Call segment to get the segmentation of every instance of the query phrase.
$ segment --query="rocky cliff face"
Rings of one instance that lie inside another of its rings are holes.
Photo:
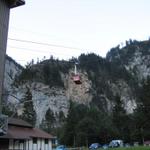
[[[15,62],[11,57],[7,56],[6,57],[5,66],[4,81],[4,89],[8,91],[11,90],[12,86],[13,82],[14,84],[15,77],[19,75],[22,71],[23,67]]]
[[[114,83],[110,84],[110,87],[112,90],[113,95],[115,95],[119,94],[120,96],[120,98],[123,103],[124,107],[127,112],[128,113],[132,113],[133,111],[136,107],[136,97],[135,99],[133,92],[132,94],[132,90],[131,88],[126,82],[122,80],[118,80],[117,83]]]
[[[66,88],[66,95],[68,100],[71,100],[80,104],[90,105],[88,104],[91,102],[92,98],[92,94],[90,92],[92,87],[92,83],[88,78],[88,76],[86,72],[79,72],[82,82],[83,83],[79,84],[78,85],[73,82],[73,75],[74,74],[70,73],[69,74],[66,81],[65,86],[66,84],[65,90]],[[72,72],[74,71],[69,71]]]
[[[20,65],[16,64],[16,62],[12,59],[9,58],[11,57],[7,57],[5,67],[5,75],[4,86],[5,92],[7,95],[7,101],[10,103],[14,104],[14,105],[23,99],[25,94],[27,90],[27,88],[29,88],[32,94],[32,98],[35,110],[37,115],[36,122],[37,126],[39,126],[47,111],[50,108],[56,117],[60,112],[63,112],[66,117],[68,115],[67,114],[69,106],[69,100],[76,101],[74,102],[80,103],[87,104],[92,100],[92,96],[89,92],[91,87],[91,81],[88,80],[88,77],[86,73],[83,73],[81,76],[82,80],[82,84],[78,85],[75,84],[72,79],[73,75],[73,70],[71,69],[68,74],[65,74],[61,73],[61,77],[64,83],[64,87],[55,86],[51,87],[41,82],[36,82],[38,81],[31,82],[30,80],[18,85],[14,84],[15,78],[16,77],[18,77],[21,73],[23,69]],[[18,105],[17,109],[15,111],[19,114],[17,115],[21,115],[23,110],[22,106]]]
[[[140,42],[136,41],[130,41],[126,46],[121,49],[118,48],[120,47],[112,48],[112,49],[107,55],[106,59],[107,59],[111,62],[118,62],[119,64],[119,66],[124,66],[128,72],[132,74],[136,79],[137,77],[138,82],[140,82],[144,79],[148,79],[147,78],[150,74],[150,65],[149,67],[150,61],[150,42],[149,40],[147,41]]]
[[[150,74],[150,68],[149,64],[150,60],[150,49],[147,50],[147,54],[145,55],[144,56],[140,50],[140,48],[136,48],[139,50],[135,52],[132,58],[128,63],[129,64],[125,66],[128,71],[132,73],[132,75],[137,77],[140,82],[144,79],[146,79]]]
[[[78,85],[75,84],[72,79],[73,75],[73,66],[68,67],[64,66],[64,62],[51,60],[52,61],[45,61],[39,64],[31,65],[22,75],[23,68],[8,57],[6,63],[5,68],[5,72],[4,89],[9,92],[8,98],[9,102],[15,102],[24,97],[27,88],[29,88],[32,94],[32,98],[34,106],[37,116],[36,120],[37,125],[39,125],[45,116],[46,112],[50,107],[56,117],[62,111],[66,117],[68,111],[69,105],[69,101],[71,100],[78,103],[83,104],[90,106],[92,104],[96,105],[99,108],[110,113],[114,105],[115,97],[117,95],[119,95],[124,107],[128,113],[132,113],[134,108],[136,108],[137,95],[136,92],[137,87],[141,85],[143,80],[147,78],[150,74],[150,41],[144,42],[136,42],[131,43],[125,47],[121,49],[118,47],[111,49],[107,55],[106,59],[102,59],[102,58],[93,54],[85,55],[79,58],[80,60],[81,66],[79,69],[79,73],[81,77],[82,84]],[[16,75],[21,81],[14,84]],[[22,109],[17,109],[18,113],[22,113]],[[91,65],[96,62],[94,61],[97,60],[96,65]],[[90,63],[88,58],[92,58]],[[69,64],[71,62],[65,62]],[[97,68],[94,70],[95,66]]]

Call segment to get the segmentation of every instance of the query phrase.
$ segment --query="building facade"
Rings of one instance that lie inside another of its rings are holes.
[[[8,30],[9,16],[10,10],[9,12],[10,7],[9,9],[8,4],[5,0],[0,0],[0,100],[1,102],[2,92],[3,79],[4,71],[4,66],[5,60],[6,48],[7,40]],[[1,104],[0,106],[1,108]]]
[[[3,83],[4,69],[5,60],[6,50],[7,40],[8,32],[9,20],[10,8],[12,8],[23,5],[24,3],[25,5],[25,1],[23,0],[0,0],[0,113],[2,108],[2,104],[1,106],[2,92]]]
[[[44,131],[37,128],[31,127],[33,126],[23,120],[11,118],[8,123],[8,130],[6,135],[0,136],[0,150],[52,150],[52,142],[54,138],[53,136],[45,132]]]

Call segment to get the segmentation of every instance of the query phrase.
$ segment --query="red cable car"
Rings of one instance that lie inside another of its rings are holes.
[[[75,66],[74,72],[73,81],[77,84],[81,84],[81,80],[80,76],[77,72],[77,68],[75,63]]]
[[[81,79],[79,75],[74,75],[73,80],[76,84],[81,84]]]

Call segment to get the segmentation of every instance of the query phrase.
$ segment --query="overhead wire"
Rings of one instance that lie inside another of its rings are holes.
[[[48,43],[36,42],[38,41],[25,40],[13,38],[8,38],[8,40],[20,42],[27,43],[29,43],[41,45],[53,47],[59,47],[63,48],[70,49],[83,50],[81,48],[71,47],[62,45],[52,44]]]
[[[28,42],[34,44],[38,44],[47,46],[60,47],[70,49],[82,50],[83,52],[83,49],[87,51],[89,49],[85,48],[82,48],[69,46],[53,44],[40,42],[29,40],[25,40],[13,38],[9,37],[11,38],[7,38],[10,40],[14,40],[22,42],[26,42],[27,43]],[[46,33],[37,32],[21,28],[16,28],[18,27],[11,26],[10,28],[21,31],[26,33],[27,32],[33,35],[36,35],[34,34],[42,36],[41,35],[44,37],[53,37],[54,39],[59,37],[55,37],[55,35],[51,35]],[[65,39],[60,39],[63,40]],[[72,41],[71,42],[72,44]]]
[[[10,26],[11,29],[15,29],[17,31],[21,31],[27,33],[27,32],[33,35],[40,35],[41,38],[41,36],[46,37],[51,37],[55,39],[57,38],[58,41],[58,37],[55,37],[55,35],[51,35],[46,33],[38,32],[33,31],[25,29],[12,26]],[[59,39],[63,40],[65,39],[61,39],[59,36]],[[68,40],[67,39],[67,41],[68,41]],[[70,40],[69,39],[69,41],[70,41]]]
[[[22,47],[12,46],[8,44],[8,46],[9,48],[20,49],[27,51],[34,52],[35,53],[39,53],[43,54],[43,52],[46,53],[50,53],[48,54],[52,55],[67,56],[71,58],[72,57],[74,56],[72,55],[67,54],[69,53],[65,54],[67,53],[62,53],[58,52],[58,53],[47,50],[40,50],[35,48],[35,49],[26,48]],[[28,43],[42,45],[52,47],[59,47],[63,48],[72,49],[81,50],[81,49],[73,47],[64,46],[60,45],[56,45],[52,44],[39,42],[27,40],[18,39],[12,38],[7,38],[10,40],[20,42]]]
[[[81,53],[83,52],[83,48],[73,47],[62,45],[47,43],[35,41],[29,40],[20,39],[16,38],[9,37],[8,40],[13,41],[19,42],[22,43],[28,43],[37,45],[41,45],[51,47],[63,48],[68,49],[76,50],[81,51]],[[43,53],[43,52],[52,54],[53,56],[54,54],[57,55],[66,56],[73,57],[73,55],[68,55],[68,52],[67,54],[58,52],[59,53],[53,52],[48,51],[50,50],[39,50],[35,48],[36,49],[25,48],[21,46],[21,47],[14,46],[8,45],[9,49],[10,48],[20,49],[33,52],[38,53]],[[15,27],[11,27],[15,29],[15,30],[19,30],[24,32],[28,32],[32,34],[36,34],[49,36],[48,34],[40,33],[35,32],[24,29],[19,28],[19,29]],[[26,60],[22,60],[20,61],[24,61]],[[87,49],[86,52],[88,53]]]
[[[62,56],[66,56],[66,54],[64,53],[60,53],[52,52],[48,50],[45,50],[33,49],[21,47],[8,45],[9,48],[20,49],[27,51],[34,52],[35,53],[39,53],[43,54],[44,53],[42,52],[47,53],[58,55],[58,54]],[[68,55],[67,53],[67,56],[71,56],[73,55]]]

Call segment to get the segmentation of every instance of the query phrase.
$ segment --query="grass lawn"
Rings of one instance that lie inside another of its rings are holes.
[[[114,148],[102,149],[103,148],[96,149],[99,150],[150,150],[150,146],[137,146],[139,147],[135,147],[121,148]],[[88,150],[90,149],[83,147],[85,148],[79,149],[82,150]]]
[[[150,147],[148,146],[138,146],[140,147],[135,147],[121,148],[110,148],[106,150],[150,150]]]

